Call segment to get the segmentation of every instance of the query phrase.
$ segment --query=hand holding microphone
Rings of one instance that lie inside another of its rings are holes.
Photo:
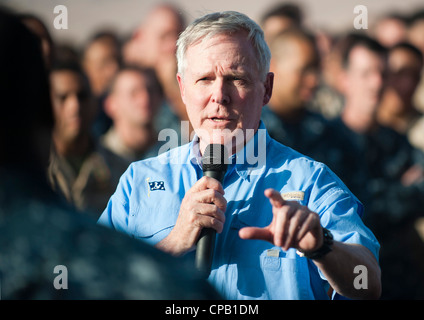
[[[226,153],[225,146],[220,144],[211,144],[206,147],[202,160],[203,175],[214,179],[218,181],[222,184],[226,172],[227,166],[226,161],[228,157]],[[214,251],[216,234],[216,229],[204,228],[201,232],[200,237],[197,244],[195,264],[197,269],[206,277],[210,274]]]
[[[208,176],[215,174],[206,169],[207,173],[200,179],[187,191],[182,201],[178,217],[174,227],[168,236],[156,245],[156,247],[175,256],[179,256],[191,251],[195,248],[200,237],[203,229],[210,229],[218,233],[222,232],[225,219],[225,213],[227,202],[224,196],[224,190],[221,183],[216,178]],[[204,255],[205,251],[203,249],[199,251],[199,255],[195,260],[199,259],[199,267],[204,265]],[[203,159],[207,153],[205,151]],[[217,170],[210,170],[214,172]],[[204,247],[210,247],[209,245]]]

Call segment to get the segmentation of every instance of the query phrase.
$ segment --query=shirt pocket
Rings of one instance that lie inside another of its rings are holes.
[[[153,201],[147,205],[143,204],[133,206],[133,210],[130,210],[129,223],[132,226],[134,238],[142,240],[154,245],[164,239],[170,232],[175,225],[179,210],[179,203],[177,207],[172,201]]]
[[[308,263],[306,258],[298,256],[295,249],[290,249],[286,252],[280,248],[262,240],[240,240],[237,252],[234,256],[238,261],[233,261],[240,264],[238,269],[247,268],[258,268],[257,260],[258,261],[260,270],[256,269],[262,274],[257,274],[256,284],[253,292],[258,292],[260,287],[265,293],[263,297],[282,300],[291,299],[313,299],[313,294],[311,289]],[[233,219],[231,229],[238,229],[248,226],[255,226],[252,223],[255,218],[251,216],[241,215]],[[247,278],[246,281],[252,281]]]
[[[286,253],[280,248],[274,247],[263,252],[260,258],[265,284],[269,293],[269,299],[313,299],[313,296],[310,285],[310,278],[307,259],[298,256],[295,249],[289,249]]]

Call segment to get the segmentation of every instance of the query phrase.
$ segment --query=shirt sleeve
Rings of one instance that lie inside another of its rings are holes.
[[[335,240],[343,243],[360,244],[367,248],[373,254],[377,262],[379,259],[379,252],[380,246],[374,235],[369,228],[367,228],[360,217],[355,211],[362,205],[344,192],[336,192],[329,196],[328,202],[329,201],[333,202],[326,210],[322,212],[321,221],[323,226],[331,231]],[[317,267],[319,275],[322,279],[328,281],[321,270]]]
[[[130,205],[129,207],[131,193],[132,189],[133,175],[133,165],[130,165],[121,177],[116,190],[109,200],[105,209],[99,219],[97,223],[124,233],[129,234],[128,225],[128,219],[130,212]]]
[[[334,240],[346,243],[353,243],[362,245],[370,250],[378,261],[378,258],[380,246],[376,238],[369,228],[364,223],[361,218],[364,210],[363,206],[360,202],[328,168],[324,168],[317,178],[310,194],[310,209],[319,214],[322,226],[330,230],[334,236]]]

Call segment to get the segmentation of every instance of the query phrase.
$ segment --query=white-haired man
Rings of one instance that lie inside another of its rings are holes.
[[[363,209],[359,201],[327,167],[284,146],[269,137],[260,118],[261,110],[271,97],[274,74],[269,72],[270,53],[259,26],[246,16],[236,12],[211,13],[196,20],[181,34],[177,43],[178,79],[182,98],[196,135],[192,142],[149,160],[133,163],[122,177],[116,192],[111,198],[99,222],[151,243],[166,252],[179,256],[194,251],[202,228],[214,228],[217,232],[213,262],[209,280],[226,299],[326,299],[329,286],[341,295],[351,298],[378,298],[380,293],[380,271],[377,261],[379,245],[372,233],[363,224],[360,217]],[[222,183],[207,176],[202,177],[201,157],[207,145],[213,143],[225,144],[230,155],[228,168]],[[367,290],[355,284],[356,268],[359,264],[367,270]],[[248,156],[253,150],[259,150],[256,166]]]

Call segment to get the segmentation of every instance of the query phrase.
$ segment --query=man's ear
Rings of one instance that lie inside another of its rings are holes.
[[[266,77],[266,79],[264,83],[265,91],[263,101],[263,105],[264,105],[268,104],[271,98],[272,94],[274,79],[274,73],[270,72],[269,72]]]
[[[185,105],[185,91],[184,82],[182,77],[180,73],[176,73],[178,74],[176,75],[179,87],[182,100]]]

